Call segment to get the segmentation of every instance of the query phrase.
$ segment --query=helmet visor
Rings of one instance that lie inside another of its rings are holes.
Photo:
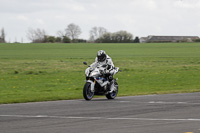
[[[106,56],[107,55],[103,54],[99,56],[97,56],[99,62],[102,62],[106,60]]]

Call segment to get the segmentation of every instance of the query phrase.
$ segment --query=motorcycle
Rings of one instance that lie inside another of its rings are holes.
[[[83,64],[88,66],[88,68],[85,70],[86,82],[83,89],[83,96],[85,99],[86,100],[90,100],[92,99],[94,95],[104,95],[108,98],[106,99],[113,99],[117,96],[118,90],[118,86],[117,79],[113,79],[111,82],[114,82],[114,90],[111,92],[110,93],[111,88],[111,84],[108,78],[106,76],[103,72],[105,72],[107,65],[99,66],[95,68],[92,68],[86,64],[88,63],[84,62],[83,63]],[[117,68],[113,68],[116,70],[114,74],[115,74],[120,71],[118,67],[115,67]]]

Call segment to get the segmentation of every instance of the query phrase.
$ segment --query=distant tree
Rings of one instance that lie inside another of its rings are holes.
[[[0,43],[5,43],[6,42],[5,39],[5,35],[6,37],[5,32],[3,27],[1,30],[0,39]]]
[[[41,42],[38,40],[37,39],[35,43],[48,43],[48,37],[50,36],[47,35],[46,34]]]
[[[27,32],[27,38],[33,42],[34,43],[41,43],[46,42],[46,37],[47,37],[46,33],[44,29],[43,30],[38,28],[39,29],[35,29],[35,30],[31,28],[29,28]]]
[[[136,43],[140,43],[140,41],[139,37],[136,37],[133,42]]]
[[[31,41],[34,42],[35,38],[36,38],[35,35],[34,30],[30,28],[29,28],[26,34],[27,38]]]
[[[128,31],[120,31],[113,33],[113,37],[112,40],[116,43],[131,43],[129,42],[133,41],[133,35],[132,34],[127,32]]]
[[[72,23],[70,24],[69,24],[65,30],[66,32],[66,36],[70,37],[72,39],[70,40],[78,39],[79,35],[81,34],[81,30],[79,26]]]
[[[120,31],[113,33],[108,33],[110,32],[104,33],[98,40],[97,38],[97,42],[106,43],[129,43],[133,42],[133,36],[132,34],[127,32],[128,31]]]
[[[72,41],[75,43],[86,43],[88,41],[84,39],[76,39]]]
[[[69,37],[65,36],[63,38],[63,43],[70,43],[71,41],[71,39]]]
[[[105,32],[102,36],[95,41],[98,43],[111,43],[112,41],[112,33],[108,32],[107,32],[106,33]]]
[[[104,34],[108,31],[104,28],[102,27],[93,27],[90,31],[90,40],[89,38],[90,42],[94,42],[98,39]]]
[[[60,37],[56,37],[56,42],[62,42],[62,38]]]
[[[58,37],[63,38],[65,35],[66,37],[66,35],[65,31],[63,31],[59,30],[57,33]]]
[[[56,38],[53,36],[48,36],[47,39],[48,42],[55,43],[56,42]]]

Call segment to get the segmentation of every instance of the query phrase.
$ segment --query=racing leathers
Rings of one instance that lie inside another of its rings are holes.
[[[91,68],[95,68],[99,66],[105,66],[105,68],[106,66],[105,71],[102,71],[102,75],[103,73],[108,79],[110,83],[110,84],[107,85],[107,88],[110,88],[109,92],[112,93],[115,89],[114,85],[113,76],[114,75],[117,73],[119,68],[115,68],[112,60],[107,54],[106,56],[106,60],[102,62],[99,62],[96,56],[95,62],[90,65]]]

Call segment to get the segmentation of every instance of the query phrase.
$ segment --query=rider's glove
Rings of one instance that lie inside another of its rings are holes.
[[[101,74],[105,74],[104,70],[99,70]]]
[[[107,70],[106,68],[105,73],[106,74],[110,73],[110,70]]]
[[[115,67],[116,71],[118,72],[119,71],[119,67]]]

